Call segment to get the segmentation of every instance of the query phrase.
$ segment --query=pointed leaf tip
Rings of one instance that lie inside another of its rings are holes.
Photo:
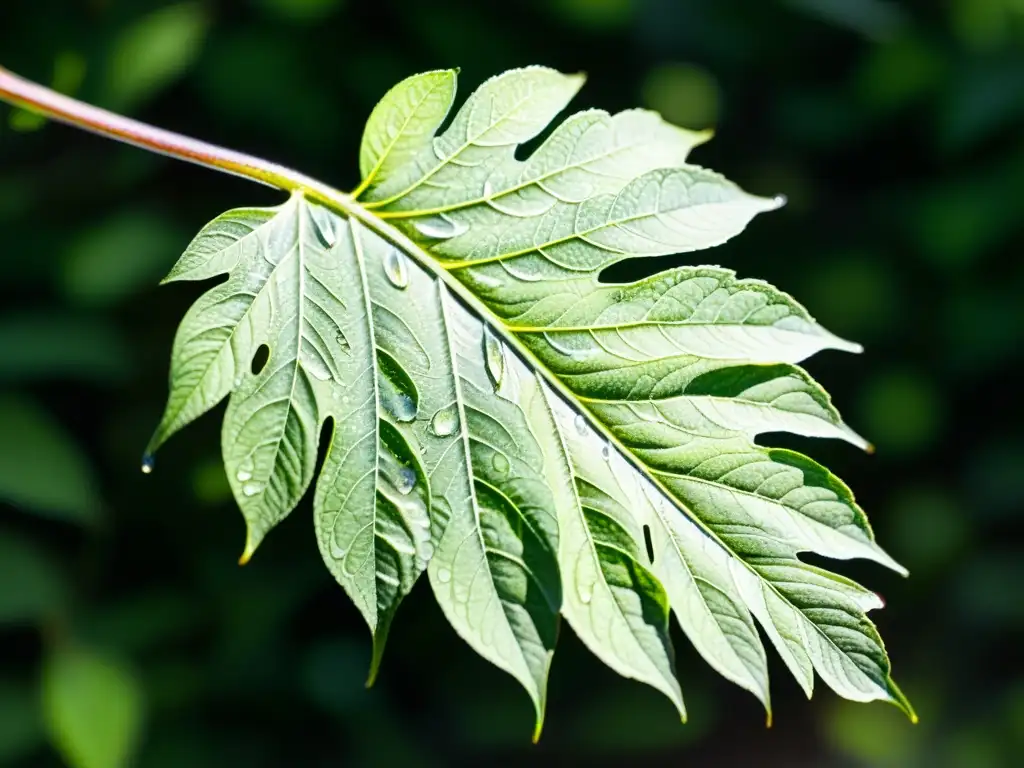
[[[692,134],[694,142],[694,146],[698,146],[708,142],[714,138],[715,134],[715,128],[707,128],[701,130],[689,132]]]
[[[873,453],[874,449],[873,445],[857,432],[844,423],[839,426],[843,437],[850,444],[860,449],[869,455]]]
[[[382,633],[379,628],[373,633],[372,646],[372,656],[367,678],[364,686],[368,689],[373,687],[379,674],[387,637],[387,628]]]
[[[247,528],[246,540],[244,550],[238,561],[239,566],[244,566],[248,564],[258,545],[258,541],[254,541],[251,535],[251,530]]]
[[[889,682],[890,693],[892,697],[889,701],[906,715],[913,726],[919,724],[919,718],[915,710],[909,700],[895,682],[890,679]]]

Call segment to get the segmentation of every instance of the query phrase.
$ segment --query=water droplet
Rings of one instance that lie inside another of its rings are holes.
[[[242,378],[243,377],[239,376],[234,379],[233,386],[236,390],[241,384],[242,382]]]
[[[500,389],[503,380],[505,369],[505,357],[503,344],[493,333],[490,328],[485,326],[484,331],[484,350],[487,370],[495,390]]]
[[[332,378],[331,373],[318,354],[306,354],[303,360],[303,368],[311,375],[320,381],[328,381]]]
[[[411,422],[415,419],[417,412],[417,407],[411,396],[403,392],[393,391],[389,392],[382,392],[382,399],[384,407],[396,421],[403,423]]]
[[[574,421],[574,425],[577,431],[581,436],[585,436],[588,434],[589,430],[585,417],[581,414],[576,414]]]
[[[395,481],[396,488],[400,494],[407,495],[412,491],[416,484],[417,476],[414,470],[408,467],[401,467],[398,471],[398,475]]]
[[[451,581],[452,574],[450,570],[446,568],[442,568],[438,570],[437,575],[438,581],[442,583],[447,583]]]
[[[153,472],[155,465],[155,456],[152,454],[145,454],[142,459],[141,464],[141,472],[148,475]]]
[[[260,493],[263,489],[262,484],[255,482],[247,482],[242,487],[242,493],[247,497],[251,497]]]
[[[582,585],[578,587],[578,593],[580,601],[585,605],[590,603],[592,599],[593,595],[591,587],[582,586]]]
[[[332,542],[331,553],[332,557],[337,560],[342,560],[347,556],[348,550]]]
[[[423,218],[416,222],[415,226],[421,235],[427,238],[439,240],[446,240],[462,234],[468,229],[468,225],[459,220],[455,220],[444,214]]]
[[[504,475],[509,471],[510,465],[508,458],[503,453],[495,452],[492,458],[492,465],[495,471],[500,475]]]
[[[403,290],[409,286],[409,269],[407,257],[395,248],[391,248],[385,254],[383,260],[383,267],[386,274],[391,283],[396,287]]]
[[[777,209],[781,208],[787,204],[788,200],[787,196],[783,194],[777,194],[773,199],[774,208]]]
[[[450,406],[438,410],[434,415],[431,422],[431,427],[434,434],[439,437],[445,437],[449,436],[455,432],[458,426],[458,416],[454,407]]]
[[[329,249],[333,247],[337,239],[337,235],[335,229],[335,221],[334,216],[318,216],[314,217],[315,228],[317,236],[323,246]]]
[[[483,188],[483,197],[488,199],[493,197],[494,193],[492,181],[489,177],[484,183]]]
[[[434,555],[435,551],[434,546],[431,542],[428,541],[422,544],[421,549],[422,559],[425,561],[429,561]]]
[[[611,449],[610,444],[606,443],[601,447],[601,452],[602,458],[606,461],[610,461],[612,453]]]
[[[351,345],[347,338],[343,333],[339,332],[335,337],[335,342],[339,350],[347,354],[351,354]]]
[[[566,357],[576,361],[584,360],[587,356],[586,350],[578,348],[571,343],[574,339],[564,337],[560,338],[559,334],[545,333],[544,338],[552,349]]]
[[[239,466],[236,476],[237,480],[243,483],[252,479],[255,468],[254,460],[249,456],[243,460]]]
[[[496,289],[501,288],[504,283],[501,279],[496,277],[489,271],[484,271],[490,264],[478,269],[471,269],[467,271],[473,281],[478,289]]]

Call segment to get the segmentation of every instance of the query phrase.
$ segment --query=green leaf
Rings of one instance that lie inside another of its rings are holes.
[[[695,251],[722,243],[785,200],[750,195],[720,175],[688,163],[689,151],[710,137],[671,126],[651,111],[581,112],[562,121],[526,159],[516,149],[544,131],[580,88],[583,77],[532,66],[490,79],[450,118],[457,72],[436,71],[406,79],[387,94],[370,116],[359,159],[364,181],[350,197],[302,179],[282,207],[231,211],[201,231],[167,279],[195,280],[228,274],[189,310],[175,340],[168,407],[149,450],[228,396],[223,433],[224,461],[249,530],[243,560],[298,503],[314,479],[321,434],[328,440],[313,499],[315,527],[324,562],[361,611],[374,636],[372,682],[399,603],[426,569],[434,596],[457,633],[481,655],[516,678],[534,701],[538,736],[560,615],[605,664],[664,693],[685,718],[669,627],[672,613],[695,648],[719,673],[759,697],[771,716],[766,655],[758,623],[809,696],[816,671],[832,689],[851,700],[888,700],[915,717],[890,675],[889,661],[867,612],[881,606],[874,593],[798,558],[803,551],[838,559],[865,558],[904,572],[876,543],[864,514],[843,482],[805,456],[756,444],[758,436],[782,431],[870,446],[844,423],[825,392],[798,364],[823,349],[859,352],[859,346],[828,333],[793,299],[771,286],[716,267],[683,266],[628,285],[601,282],[601,270],[623,259]]]
[[[45,723],[53,743],[71,768],[118,768],[131,763],[141,731],[143,703],[140,685],[133,673],[119,661],[82,648],[58,648],[45,660],[42,682],[42,700]]]
[[[91,468],[85,457],[59,424],[30,400],[16,396],[0,394],[0,423],[5,426],[0,432],[0,499],[38,514],[85,525],[96,524],[102,512],[102,504]]]
[[[165,218],[151,211],[137,209],[120,213],[83,234],[67,253],[61,278],[63,291],[72,300],[85,306],[102,306],[112,304],[153,283],[166,267],[166,252],[181,234]],[[133,257],[129,260],[122,258],[127,253]]]
[[[190,67],[200,54],[209,23],[204,7],[199,2],[183,2],[164,7],[141,18],[125,30],[112,45],[107,63],[106,97],[113,105],[123,109],[133,108],[175,81]]]

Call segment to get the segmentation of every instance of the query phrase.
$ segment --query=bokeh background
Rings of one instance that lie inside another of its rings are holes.
[[[534,62],[591,75],[578,106],[648,106],[685,127],[717,126],[717,137],[693,156],[759,194],[788,194],[788,208],[759,218],[737,240],[696,257],[768,280],[798,297],[831,331],[866,344],[864,356],[825,353],[809,363],[851,424],[878,445],[874,457],[825,441],[789,441],[829,466],[854,487],[883,545],[912,571],[909,579],[853,562],[841,569],[884,595],[890,607],[876,615],[899,681],[922,717],[915,728],[890,706],[843,703],[822,685],[809,703],[773,657],[775,725],[767,730],[755,699],[716,676],[679,637],[679,668],[691,720],[683,727],[661,696],[602,667],[565,627],[553,669],[546,733],[533,747],[529,701],[510,678],[479,659],[456,638],[421,581],[398,615],[379,683],[364,691],[370,644],[360,617],[319,562],[307,500],[240,569],[244,525],[232,502],[219,458],[220,409],[177,437],[162,451],[151,477],[139,473],[140,453],[162,411],[170,346],[178,320],[202,288],[156,285],[200,226],[229,207],[276,203],[271,191],[0,108],[0,765],[171,768],[176,767],[594,763],[791,766],[1018,766],[1024,738],[1022,501],[1024,448],[1019,391],[1024,307],[1024,4],[1021,0],[536,0],[529,2],[466,0],[188,0],[35,0],[0,5],[0,64],[86,100],[301,168],[345,189],[355,185],[358,141],[366,115],[389,86],[415,71],[459,65],[464,92],[497,71]],[[630,263],[617,276],[631,278],[684,261],[678,257]]]

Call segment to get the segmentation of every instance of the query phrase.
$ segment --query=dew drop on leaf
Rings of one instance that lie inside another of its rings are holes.
[[[590,604],[593,595],[592,590],[589,586],[580,585],[578,588],[578,593],[580,601],[584,604]]]
[[[145,454],[142,459],[141,466],[141,470],[143,474],[150,474],[153,472],[155,465],[155,457],[151,454]]]
[[[320,216],[318,217],[313,217],[317,236],[322,245],[329,249],[335,245],[337,238],[337,234],[335,230],[335,216]]]
[[[387,251],[383,258],[383,265],[385,273],[392,284],[396,287],[403,290],[409,286],[409,273],[408,260],[406,256],[396,249],[392,248]]]
[[[255,468],[253,460],[251,458],[247,458],[240,466],[236,474],[236,477],[239,482],[245,482],[251,479]]]
[[[385,408],[392,417],[397,421],[403,423],[411,422],[415,419],[417,411],[417,407],[411,396],[403,392],[398,391],[394,391],[386,394],[382,391],[382,401]]]
[[[610,461],[612,453],[610,445],[606,442],[602,447],[601,452],[602,458],[606,461]]]
[[[433,544],[428,541],[422,545],[421,550],[421,556],[424,561],[428,561],[433,558],[435,550]]]
[[[439,582],[444,583],[450,582],[452,575],[450,569],[443,568],[439,570],[437,576]]]
[[[454,407],[450,406],[438,410],[434,415],[431,422],[431,427],[434,434],[439,437],[446,437],[454,433],[458,425],[458,417]]]
[[[504,475],[509,471],[510,465],[508,458],[503,453],[495,452],[492,458],[492,465],[495,471],[500,475]]]
[[[247,497],[251,497],[257,495],[263,490],[263,486],[259,483],[253,482],[247,482],[242,487],[242,493]]]
[[[412,491],[415,486],[417,477],[414,470],[408,467],[401,467],[398,471],[398,475],[395,481],[395,486],[399,493],[403,495],[407,495]]]
[[[493,333],[489,327],[484,327],[484,350],[487,370],[495,390],[499,389],[504,378],[505,364],[504,349],[502,343]]]
[[[446,215],[443,214],[424,218],[416,222],[415,227],[421,235],[427,238],[439,240],[446,240],[464,233],[468,227],[464,223],[455,221]]]
[[[501,280],[494,277],[490,274],[482,270],[470,271],[472,279],[476,287],[482,289],[495,289],[499,288],[504,284]]]
[[[310,355],[306,355],[303,360],[303,368],[312,376],[320,381],[328,381],[332,378],[329,370],[319,356]]]
[[[346,354],[351,354],[351,345],[347,338],[343,333],[339,332],[335,337],[335,342],[337,345],[338,349]]]
[[[587,436],[589,429],[586,420],[582,414],[576,414],[574,421],[574,425],[578,433],[582,436]]]

